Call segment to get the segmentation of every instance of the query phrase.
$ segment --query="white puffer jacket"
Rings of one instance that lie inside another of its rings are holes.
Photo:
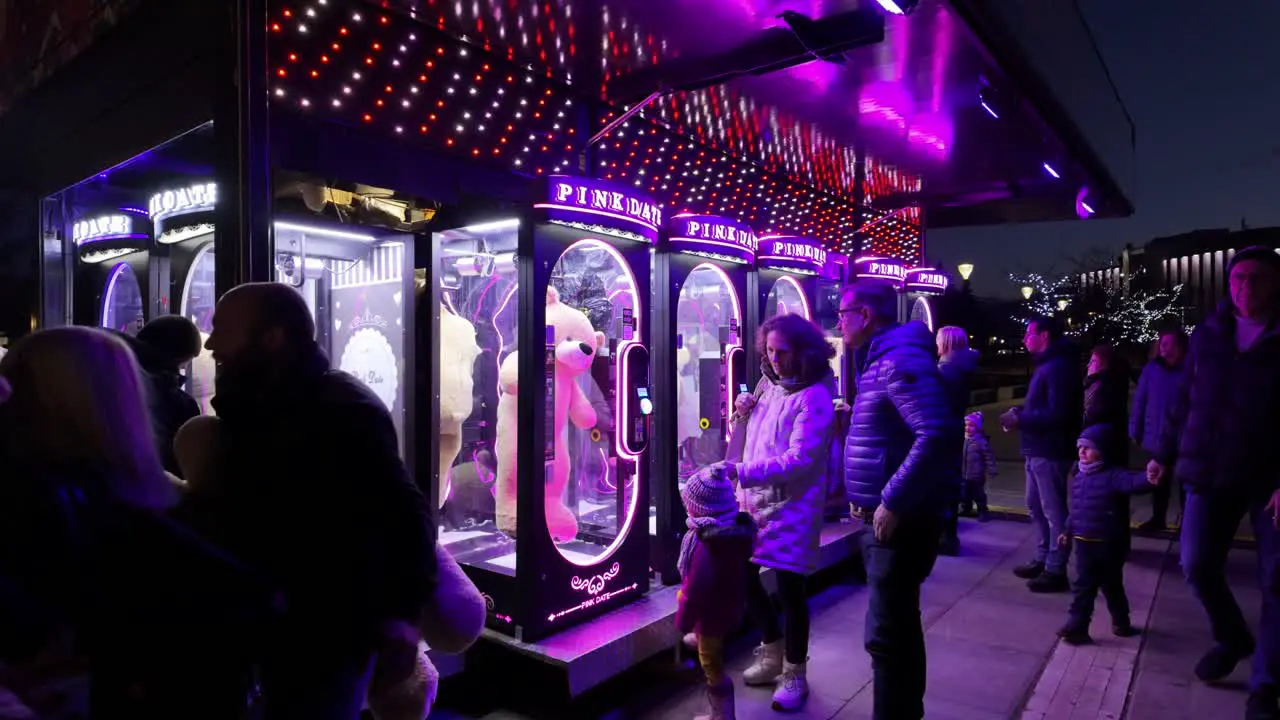
[[[766,567],[806,574],[815,571],[818,560],[826,490],[826,477],[834,423],[832,377],[828,374],[823,380],[793,392],[763,379],[764,388],[748,419],[742,461],[738,466],[738,476],[746,511],[752,515],[758,529],[753,563]]]

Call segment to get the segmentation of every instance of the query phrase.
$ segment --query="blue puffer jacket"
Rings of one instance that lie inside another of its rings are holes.
[[[946,509],[951,496],[949,485],[958,474],[950,452],[950,435],[960,430],[951,412],[935,359],[935,340],[923,323],[914,322],[889,328],[872,339],[859,353],[857,385],[845,447],[845,486],[850,503],[869,511],[882,504],[898,514],[937,514]]]
[[[1186,366],[1186,377],[1170,409],[1170,421],[1164,425],[1156,455],[1167,467],[1176,458],[1175,476],[1187,488],[1201,492],[1226,490],[1250,495],[1252,499],[1263,502],[1280,484],[1280,375],[1280,318],[1272,323],[1246,352],[1238,352],[1235,339],[1236,321],[1228,305],[1194,331]]]
[[[1070,481],[1070,501],[1067,533],[1070,537],[1091,541],[1123,541],[1127,536],[1129,517],[1124,511],[1128,506],[1126,495],[1148,492],[1155,488],[1147,480],[1145,471],[1130,471],[1118,466],[1108,466],[1093,472],[1076,471]]]
[[[1158,358],[1144,366],[1132,404],[1129,423],[1129,437],[1148,453],[1158,452],[1160,436],[1164,429],[1172,403],[1185,376],[1186,363],[1172,368],[1162,359]]]
[[[1033,457],[1054,460],[1073,460],[1076,456],[1076,441],[1080,434],[1083,415],[1083,394],[1075,347],[1065,342],[1060,342],[1035,359],[1036,364],[1024,403],[1018,414],[1018,427],[1020,432],[1022,453],[1025,457]]]

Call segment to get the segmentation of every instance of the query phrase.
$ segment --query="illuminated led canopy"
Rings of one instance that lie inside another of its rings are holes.
[[[673,251],[687,253],[744,264],[750,264],[755,261],[760,241],[749,227],[732,219],[712,215],[680,214],[670,218],[667,223],[667,242]]]
[[[655,241],[662,222],[662,208],[656,202],[634,191],[599,180],[563,175],[548,176],[545,200],[534,204],[534,208],[546,211],[549,221],[585,229],[621,230],[625,235],[647,242]]]
[[[756,259],[759,267],[812,275],[821,275],[826,267],[829,252],[815,240],[796,236],[767,236],[759,239],[759,251]]]
[[[905,291],[929,294],[939,294],[944,293],[948,285],[948,279],[946,275],[931,267],[918,267],[906,271],[905,278]]]
[[[904,264],[900,259],[894,258],[869,256],[855,259],[853,272],[855,280],[859,282],[871,281],[889,283],[898,288],[906,281],[907,271]]]

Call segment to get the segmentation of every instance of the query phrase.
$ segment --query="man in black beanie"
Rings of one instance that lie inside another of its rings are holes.
[[[200,351],[201,343],[200,332],[193,322],[180,315],[168,315],[158,317],[145,324],[133,338],[121,333],[122,338],[130,344],[146,377],[149,405],[157,448],[166,471],[182,477],[174,452],[173,441],[177,432],[186,421],[200,414],[199,405],[184,388],[186,379],[182,371]]]
[[[1253,655],[1247,718],[1274,718],[1279,715],[1277,685],[1280,680],[1280,442],[1280,278],[1280,258],[1272,248],[1253,247],[1237,252],[1228,265],[1230,299],[1192,335],[1185,379],[1170,407],[1170,417],[1148,470],[1159,476],[1170,470],[1188,491],[1181,534],[1181,558],[1183,570],[1209,617],[1215,644],[1196,665],[1196,675],[1206,683],[1226,678],[1243,658]],[[1256,642],[1227,582],[1224,569],[1237,527],[1247,513],[1255,536],[1263,603],[1259,638]]]

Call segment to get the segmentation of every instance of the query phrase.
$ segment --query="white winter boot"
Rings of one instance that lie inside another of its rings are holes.
[[[774,710],[787,712],[798,710],[804,705],[809,693],[809,688],[806,675],[807,663],[796,664],[784,663],[783,669],[773,696],[772,706]]]
[[[762,644],[755,649],[754,653],[756,658],[752,665],[745,670],[743,676],[744,684],[751,686],[759,686],[777,684],[783,669],[783,642],[780,640],[772,643]]]
[[[709,714],[700,714],[695,716],[693,720],[736,720],[735,707],[734,686],[731,680],[727,677],[719,685],[707,687],[706,692],[709,708]]]

